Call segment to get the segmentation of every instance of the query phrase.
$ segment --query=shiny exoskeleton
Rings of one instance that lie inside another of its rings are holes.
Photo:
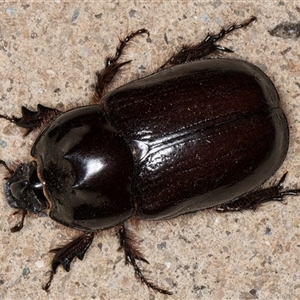
[[[27,210],[37,214],[47,214],[57,222],[83,232],[79,237],[65,246],[55,250],[50,278],[44,289],[48,291],[57,267],[61,264],[67,272],[74,257],[82,258],[93,240],[95,232],[116,226],[126,261],[134,267],[135,273],[148,287],[166,294],[171,294],[168,290],[162,289],[145,278],[135,260],[147,261],[136,247],[132,233],[127,230],[123,222],[132,219],[164,220],[183,214],[214,207],[219,212],[257,208],[263,202],[274,200],[282,201],[284,195],[296,195],[300,190],[282,190],[285,174],[278,185],[263,189],[256,189],[280,167],[287,153],[289,141],[289,132],[286,118],[280,107],[278,94],[271,80],[257,67],[245,61],[230,59],[202,59],[216,51],[233,52],[227,48],[214,44],[227,34],[254,21],[254,16],[243,23],[229,27],[216,35],[209,35],[200,43],[184,47],[170,58],[157,72],[147,77],[126,84],[106,94],[104,92],[122,66],[130,62],[118,62],[124,48],[133,37],[149,32],[144,29],[134,32],[121,42],[114,57],[107,58],[105,68],[98,74],[91,105],[80,107],[64,112],[38,105],[37,113],[22,107],[22,118],[1,116],[21,127],[27,128],[28,132],[41,126],[47,119],[47,125],[42,129],[31,150],[33,161],[19,165],[16,170],[11,170],[4,161],[0,161],[10,173],[5,186],[6,197],[11,207],[19,209],[22,216],[21,221],[11,231],[21,230]]]

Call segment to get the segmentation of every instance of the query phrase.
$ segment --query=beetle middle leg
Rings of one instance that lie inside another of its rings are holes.
[[[295,196],[300,194],[300,189],[283,190],[283,183],[288,173],[285,173],[281,178],[277,184],[266,188],[260,189],[253,191],[246,195],[234,200],[234,201],[217,206],[216,209],[217,212],[240,211],[247,210],[255,210],[262,204],[266,202],[273,201],[283,201],[283,197],[287,195]]]
[[[228,34],[236,30],[247,26],[251,23],[257,19],[254,16],[249,19],[239,24],[234,24],[227,28],[223,28],[219,33],[214,35],[208,34],[205,39],[201,42],[196,44],[190,45],[183,45],[181,49],[176,53],[168,60],[157,70],[165,69],[176,65],[201,59],[210,54],[216,51],[233,52],[232,50],[227,48],[220,45],[214,44],[219,40],[223,38]]]
[[[86,252],[90,246],[92,242],[94,237],[94,233],[85,233],[71,242],[64,246],[60,248],[54,249],[50,251],[56,253],[52,260],[50,277],[47,283],[43,287],[44,290],[48,292],[52,281],[55,274],[59,265],[62,265],[65,271],[69,272],[71,263],[74,257],[78,257],[81,261],[83,259]]]
[[[149,37],[149,31],[144,28],[130,34],[123,40],[122,39],[117,47],[116,52],[114,56],[108,56],[106,59],[105,67],[103,70],[96,72],[97,80],[95,87],[95,93],[92,99],[93,103],[98,103],[102,97],[104,92],[111,82],[122,66],[131,62],[130,60],[118,64],[118,60],[122,55],[123,51],[131,39],[138,35],[146,33]]]
[[[136,260],[139,260],[145,262],[148,264],[150,263],[148,262],[137,248],[135,239],[133,233],[129,230],[125,228],[124,223],[119,230],[120,248],[124,250],[125,254],[125,262],[126,264],[130,263],[133,267],[135,272],[135,275],[139,278],[142,283],[146,284],[148,288],[152,289],[159,292],[163,294],[172,295],[172,293],[155,285],[148,280],[142,273],[141,269],[137,266]]]

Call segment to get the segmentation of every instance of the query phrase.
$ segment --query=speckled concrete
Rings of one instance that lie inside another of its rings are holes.
[[[150,38],[138,37],[131,45],[124,58],[133,60],[116,81],[117,85],[152,72],[176,49],[183,43],[189,43],[202,40],[209,31],[218,32],[221,26],[242,21],[252,15],[258,16],[258,21],[247,29],[238,31],[221,43],[226,46],[234,49],[235,53],[226,56],[248,60],[262,68],[273,80],[282,99],[282,105],[289,119],[291,136],[288,156],[275,178],[289,170],[286,186],[300,187],[299,155],[300,149],[299,117],[300,84],[298,80],[300,53],[296,27],[292,25],[288,35],[281,26],[272,36],[269,31],[282,22],[298,23],[300,18],[300,9],[295,1],[236,1],[232,3],[220,0],[204,2],[194,1],[181,1],[131,2],[113,1],[109,4],[99,1],[88,3],[67,3],[57,0],[44,3],[32,2],[26,4],[0,3],[0,114],[19,115],[21,104],[35,109],[38,103],[62,109],[88,104],[95,71],[102,68],[105,56],[114,53],[119,37],[124,37],[129,31],[145,27],[151,32]],[[98,235],[83,262],[76,260],[68,274],[60,268],[48,295],[40,288],[47,280],[52,255],[47,251],[68,241],[75,233],[63,228],[48,218],[27,218],[25,227],[20,233],[10,234],[11,210],[6,202],[1,187],[0,198],[0,299],[140,299],[299,299],[300,289],[300,247],[299,208],[300,197],[287,198],[286,205],[271,203],[259,209],[256,213],[248,212],[219,215],[211,212],[203,212],[178,218],[168,222],[141,224],[135,231],[142,241],[141,248],[150,262],[145,273],[157,283],[173,292],[172,296],[161,295],[149,290],[135,279],[132,268],[124,265],[123,253],[117,251],[118,243],[114,230]],[[0,158],[10,162],[30,160],[29,151],[34,139],[34,134],[22,139],[20,130],[2,119],[0,123]],[[0,167],[1,174],[5,175],[4,167]]]

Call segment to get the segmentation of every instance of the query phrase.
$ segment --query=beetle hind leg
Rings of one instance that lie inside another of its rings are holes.
[[[96,80],[94,96],[92,98],[92,103],[99,103],[105,91],[116,75],[121,67],[131,62],[132,61],[126,61],[118,64],[118,60],[122,55],[123,51],[131,39],[138,35],[146,33],[149,37],[149,31],[143,28],[134,32],[130,33],[125,39],[121,40],[117,48],[116,52],[114,56],[109,56],[106,58],[105,67],[103,70],[96,72],[97,82]]]
[[[172,295],[172,293],[168,291],[157,286],[149,281],[143,274],[136,262],[136,260],[139,260],[145,262],[149,264],[149,262],[145,259],[141,253],[137,248],[135,245],[136,242],[133,233],[127,229],[126,230],[124,225],[121,225],[123,226],[119,229],[120,249],[123,249],[125,253],[125,263],[128,264],[128,263],[132,265],[134,269],[136,277],[138,277],[142,283],[146,284],[148,288],[154,290],[163,294]]]
[[[262,204],[266,202],[273,201],[283,201],[284,196],[288,195],[295,196],[300,194],[300,189],[282,190],[284,181],[288,173],[285,173],[281,178],[277,184],[269,187],[253,191],[244,196],[241,197],[231,202],[223,204],[215,208],[217,212],[239,211],[248,210],[255,210]]]
[[[83,259],[86,252],[90,246],[92,242],[94,237],[94,233],[85,233],[74,240],[63,247],[51,250],[50,252],[56,253],[52,260],[50,277],[47,283],[43,287],[44,290],[48,292],[52,281],[55,274],[59,265],[62,265],[65,271],[69,272],[71,263],[74,258],[77,257],[81,260]]]
[[[205,39],[201,42],[196,44],[190,45],[185,45],[158,69],[159,70],[165,69],[176,65],[201,59],[210,54],[216,51],[233,52],[233,51],[227,48],[220,45],[214,44],[219,40],[223,38],[228,34],[236,30],[247,26],[251,23],[257,19],[254,16],[249,19],[239,24],[234,24],[229,27],[222,29],[219,33],[214,35],[208,34]]]

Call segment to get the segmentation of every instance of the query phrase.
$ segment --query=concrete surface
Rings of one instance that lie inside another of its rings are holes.
[[[299,33],[294,25],[282,26],[272,35],[268,32],[283,22],[298,23],[300,18],[300,8],[296,1],[234,1],[177,1],[133,2],[113,1],[107,4],[101,1],[68,3],[57,1],[17,3],[2,1],[0,5],[0,114],[19,115],[21,104],[34,109],[38,103],[62,109],[88,104],[95,71],[102,68],[105,57],[114,53],[119,37],[123,37],[130,31],[145,27],[151,32],[150,38],[142,37],[136,38],[128,49],[123,60],[134,60],[116,80],[116,86],[152,72],[176,49],[183,43],[191,43],[202,40],[208,32],[218,32],[222,26],[240,22],[253,15],[259,20],[246,30],[240,30],[227,38],[220,44],[234,49],[235,53],[226,56],[248,60],[263,69],[275,83],[290,125],[290,148],[286,161],[270,182],[275,182],[284,172],[289,171],[285,186],[290,187],[300,187],[299,154],[300,89],[299,76]],[[49,218],[27,217],[24,229],[20,233],[10,234],[13,209],[8,206],[1,187],[0,211],[0,299],[130,299],[299,299],[300,289],[300,248],[299,207],[300,197],[286,197],[286,205],[279,203],[268,203],[255,212],[234,213],[221,215],[211,212],[203,212],[160,223],[142,223],[134,230],[142,242],[140,247],[151,264],[145,267],[145,274],[159,285],[172,291],[172,296],[162,295],[149,290],[135,279],[132,268],[124,265],[123,253],[117,251],[118,243],[114,229],[98,235],[83,261],[76,260],[68,274],[60,268],[52,284],[51,293],[47,294],[40,288],[47,280],[52,255],[47,251],[70,240],[76,233],[61,227]],[[20,130],[0,118],[0,158],[10,163],[30,160],[30,149],[36,134],[23,138]],[[6,175],[4,168],[0,167],[1,177]]]

